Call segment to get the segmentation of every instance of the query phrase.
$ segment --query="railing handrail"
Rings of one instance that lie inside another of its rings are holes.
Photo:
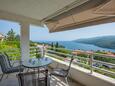
[[[94,53],[95,56],[107,57],[110,58],[108,57],[115,58],[115,56],[113,56],[106,54],[102,54]]]
[[[109,65],[114,66],[115,66],[115,64],[107,62],[97,60],[93,60],[93,62],[96,62]]]
[[[94,62],[97,62],[105,64],[111,65],[115,66],[115,64],[107,62],[96,60],[93,59]],[[51,50],[47,50],[49,51],[57,53],[62,54],[69,56],[71,54],[67,54],[58,52]],[[83,58],[79,56],[74,56],[81,59],[89,60],[88,59],[90,58]],[[92,54],[93,56],[95,55],[93,54]]]
[[[96,67],[93,67],[93,68],[101,70],[110,74],[115,76],[115,72],[114,72],[107,70]]]
[[[95,56],[99,56],[106,57],[110,57],[115,58],[115,55],[113,56],[106,54],[95,53],[93,52],[90,53],[90,50],[89,52],[80,50],[77,50],[78,52],[91,55],[92,54]]]
[[[115,67],[115,64],[107,62],[96,60],[95,61],[94,56],[104,56],[102,57],[106,56],[107,58],[107,55],[94,53],[89,53],[85,52],[87,55],[88,53],[89,58],[83,58],[81,57],[76,55],[75,58],[76,56],[78,60],[79,57],[80,61],[83,60],[87,60],[88,62],[88,64],[87,64],[80,62],[75,62],[80,65],[88,66],[89,63],[89,67],[91,71],[92,74],[94,70],[92,69],[99,69],[99,70],[104,72],[108,74],[115,75],[115,72],[114,71],[110,71],[106,69],[102,68],[101,69],[99,65],[99,67],[94,66],[94,62],[96,62],[102,64],[103,65],[104,63],[106,67],[106,65],[109,66]],[[61,54],[70,55],[68,54],[62,53],[51,50],[48,50],[48,51],[57,53]],[[82,51],[82,53],[83,53],[83,52]]]

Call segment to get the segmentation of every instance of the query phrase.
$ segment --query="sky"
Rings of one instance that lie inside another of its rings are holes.
[[[93,37],[102,36],[115,35],[115,23],[107,23],[109,24],[104,24],[98,25],[87,27],[77,29],[65,31],[52,33],[49,33],[48,29],[45,25],[45,27],[41,27],[32,25],[30,25],[30,40],[35,41],[68,41],[84,38],[89,38]],[[7,32],[12,28],[15,32],[16,34],[20,34],[20,27],[19,23],[6,21],[4,20],[0,20],[0,33],[4,34],[5,36]]]
[[[4,34],[5,36],[10,29],[11,31],[11,27],[13,29],[16,34],[20,34],[20,25],[18,23],[14,22],[7,21],[1,20],[0,21],[0,33]]]

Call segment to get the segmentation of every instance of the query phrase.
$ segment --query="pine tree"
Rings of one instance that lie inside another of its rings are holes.
[[[59,47],[59,43],[57,42],[56,41],[55,48],[58,48]]]
[[[15,40],[15,33],[12,28],[9,32],[8,30],[7,37],[8,42],[9,41],[11,41]]]
[[[54,43],[52,41],[51,45],[51,49],[54,49]]]

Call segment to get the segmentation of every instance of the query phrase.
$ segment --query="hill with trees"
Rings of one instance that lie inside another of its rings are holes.
[[[101,37],[95,37],[91,38],[83,39],[74,40],[74,42],[83,43],[87,44],[91,44],[101,47],[106,48],[115,49],[115,36],[103,36]]]

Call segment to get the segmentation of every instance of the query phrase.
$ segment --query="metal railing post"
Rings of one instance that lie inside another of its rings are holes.
[[[93,54],[91,54],[90,59],[90,70],[91,70],[90,72],[92,75],[93,71]]]

